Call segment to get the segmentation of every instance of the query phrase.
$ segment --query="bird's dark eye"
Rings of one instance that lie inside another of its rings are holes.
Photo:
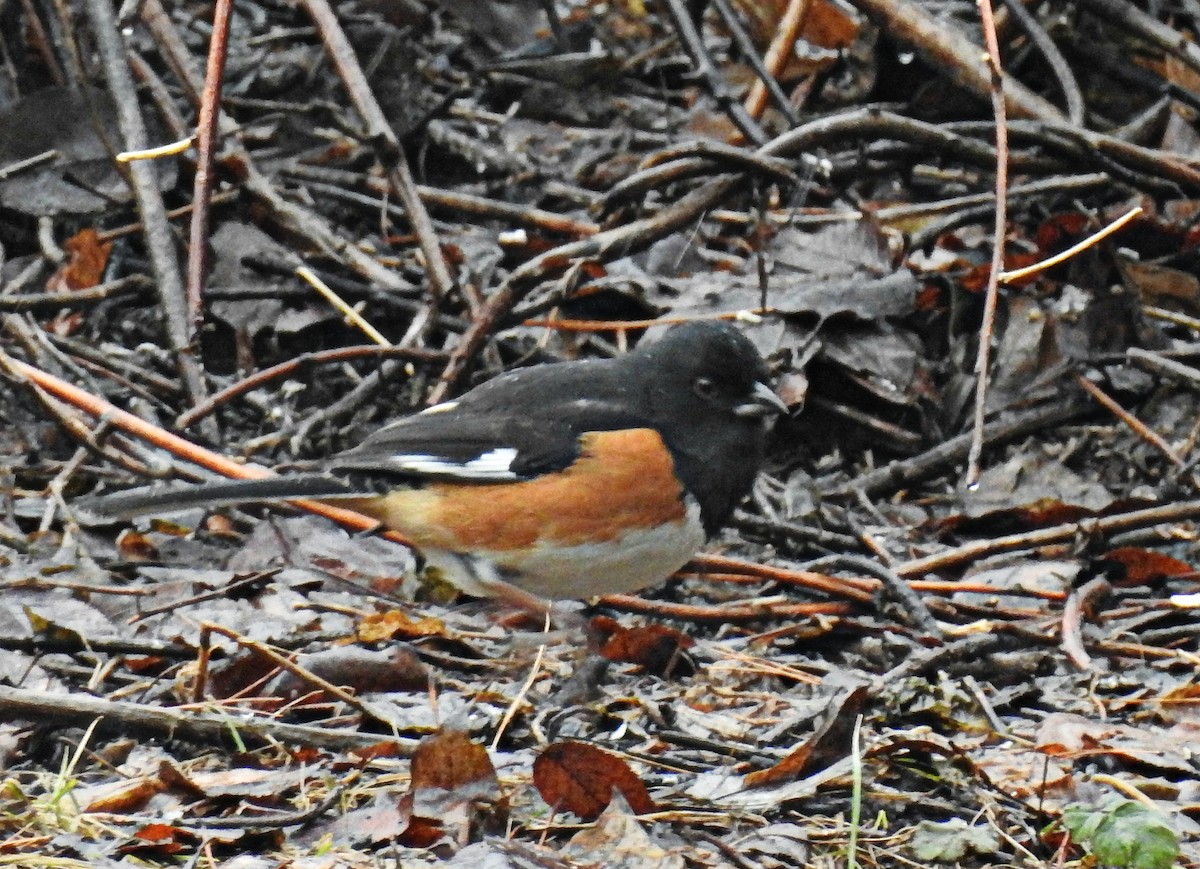
[[[694,383],[694,390],[699,397],[706,399],[712,399],[716,397],[718,389],[715,383],[712,379],[705,377],[698,377]]]

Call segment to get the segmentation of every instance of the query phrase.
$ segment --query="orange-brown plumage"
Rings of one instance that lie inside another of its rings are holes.
[[[686,514],[683,491],[670,454],[658,433],[647,428],[583,434],[579,458],[561,471],[518,482],[459,484],[434,482],[416,489],[399,489],[379,498],[340,499],[339,504],[366,514],[411,540],[416,546],[455,550],[483,549],[503,553],[540,543],[566,546],[616,540],[629,531],[685,522]]]

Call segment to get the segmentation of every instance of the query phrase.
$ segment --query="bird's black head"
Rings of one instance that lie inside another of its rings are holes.
[[[639,347],[633,356],[647,369],[648,403],[658,428],[674,454],[680,476],[699,501],[706,530],[711,535],[723,524],[736,505],[748,492],[762,462],[770,421],[787,408],[768,386],[768,367],[752,342],[730,323],[700,321],[674,327],[653,343]]]

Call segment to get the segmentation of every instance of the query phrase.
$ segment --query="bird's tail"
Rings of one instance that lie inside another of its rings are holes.
[[[252,502],[273,502],[307,498],[344,498],[364,494],[355,490],[344,481],[320,474],[294,474],[251,480],[221,480],[190,485],[166,485],[141,487],[109,494],[78,499],[74,503],[75,509],[83,514],[107,518],[128,518],[157,512],[168,513],[199,506],[220,507]]]

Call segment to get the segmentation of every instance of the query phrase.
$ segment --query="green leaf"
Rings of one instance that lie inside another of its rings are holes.
[[[1062,823],[1075,841],[1087,848],[1101,864],[1119,869],[1171,869],[1180,851],[1177,836],[1161,813],[1138,802],[1120,798],[1100,808],[1078,804],[1070,805],[1064,809]]]

